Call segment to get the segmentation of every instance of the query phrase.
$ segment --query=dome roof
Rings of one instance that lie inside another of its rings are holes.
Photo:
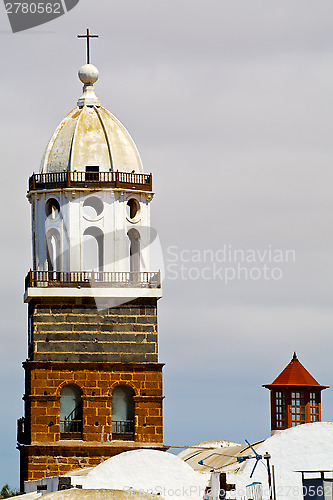
[[[100,172],[117,171],[143,173],[143,169],[140,157],[134,142],[125,128],[109,111],[102,107],[94,92],[93,84],[98,78],[98,70],[92,65],[84,65],[79,72],[79,79],[84,83],[83,94],[78,102],[78,106],[67,115],[57,128],[47,146],[41,165],[41,173],[72,171],[85,172],[87,166],[98,166]]]

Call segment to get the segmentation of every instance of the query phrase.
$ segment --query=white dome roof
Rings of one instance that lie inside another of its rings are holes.
[[[102,107],[94,92],[93,82],[98,79],[98,69],[91,65],[84,65],[79,72],[79,76],[84,85],[82,97],[78,100],[78,106],[72,111],[67,116],[59,125],[48,144],[41,165],[41,173],[72,171],[85,172],[87,166],[99,166],[99,172],[117,171],[143,173],[143,169],[140,157],[134,142],[125,128],[109,111]]]

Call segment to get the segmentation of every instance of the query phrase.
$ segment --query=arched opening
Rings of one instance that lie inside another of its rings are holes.
[[[114,390],[112,396],[112,433],[113,439],[128,440],[134,440],[134,420],[135,410],[133,397],[135,393],[131,387],[123,385],[124,386],[117,386]]]
[[[132,220],[133,219],[138,215],[140,209],[140,205],[139,203],[136,199],[132,198],[127,201],[126,210],[127,208],[127,217]]]
[[[53,220],[57,219],[58,215],[59,217],[60,209],[60,205],[58,201],[54,198],[49,198],[51,199],[48,199],[45,205],[45,212],[48,218],[49,217]]]
[[[103,203],[98,197],[94,196],[90,196],[85,200],[83,204],[84,212],[85,216],[91,219],[95,218],[102,214],[104,208]]]
[[[83,419],[82,390],[76,385],[70,384],[63,387],[61,391],[60,406],[60,435],[61,439],[82,439]]]
[[[60,271],[60,236],[58,230],[53,229],[48,231],[46,236],[47,252],[47,267],[50,272],[56,271]]]
[[[96,227],[90,227],[85,230],[83,236],[83,269],[86,271],[103,271],[104,253],[104,236],[102,230]]]
[[[129,252],[130,256],[130,272],[133,273],[139,273],[140,271],[140,233],[135,229],[131,229],[127,232],[130,242],[130,248]]]

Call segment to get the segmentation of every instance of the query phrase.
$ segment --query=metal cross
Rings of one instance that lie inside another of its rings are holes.
[[[90,32],[89,28],[87,28],[87,32],[86,35],[77,35],[78,38],[86,38],[87,40],[87,64],[90,64],[90,38],[99,38],[99,35],[91,35]]]

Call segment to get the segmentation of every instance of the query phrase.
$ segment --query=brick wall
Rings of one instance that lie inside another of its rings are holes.
[[[107,459],[122,452],[137,449],[144,446],[140,446],[127,442],[113,446],[101,444],[93,446],[76,446],[72,444],[65,446],[61,446],[33,445],[20,447],[21,477],[21,491],[24,491],[23,481],[32,480],[41,479],[45,477],[62,475],[68,472],[82,468],[95,466]],[[168,449],[162,445],[152,444],[148,447],[160,450]]]
[[[26,426],[30,431],[30,442],[26,445],[21,445],[21,472],[23,480],[41,478],[45,476],[61,474],[79,467],[95,465],[103,460],[128,449],[134,449],[141,446],[163,449],[162,382],[162,363],[71,363],[26,361],[24,365],[26,376],[25,410]],[[60,394],[62,387],[67,384],[76,384],[82,389],[83,411],[83,433],[82,440],[76,442],[73,448],[73,441],[60,441]],[[114,441],[112,434],[112,391],[118,385],[128,385],[134,390],[135,414],[135,430],[134,441]],[[42,449],[52,451],[51,455],[43,454]]]
[[[118,385],[128,385],[134,390],[135,412],[135,442],[153,442],[162,443],[163,439],[162,416],[162,364],[84,363],[64,363],[54,362],[44,363],[26,361],[24,365],[26,372],[25,414],[30,420],[31,442],[57,442],[60,438],[60,393],[63,386],[69,384],[77,384],[83,391],[83,441],[100,441],[102,430],[105,440],[112,440],[112,390]]]

